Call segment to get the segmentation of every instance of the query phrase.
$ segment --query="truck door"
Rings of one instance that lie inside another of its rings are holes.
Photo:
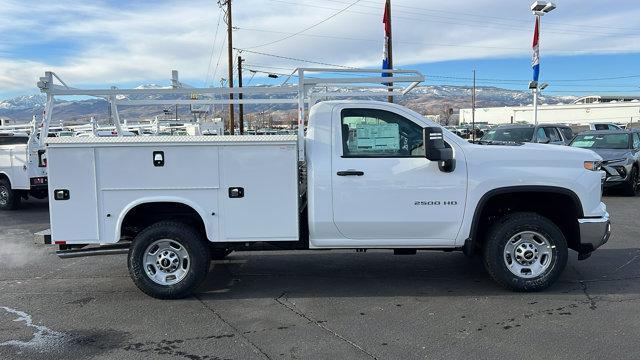
[[[453,243],[461,226],[466,197],[467,173],[463,152],[452,142],[457,162],[455,170],[449,173],[440,172],[438,164],[425,158],[422,130],[424,125],[411,120],[410,114],[403,114],[381,109],[342,108],[337,106],[333,115],[333,146],[332,179],[333,213],[335,226],[344,237],[350,239],[380,239],[375,244],[394,246],[424,245]]]

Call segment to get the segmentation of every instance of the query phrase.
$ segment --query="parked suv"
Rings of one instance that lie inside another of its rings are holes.
[[[570,127],[564,125],[548,124],[533,125],[529,124],[511,124],[507,125],[501,125],[487,131],[482,137],[479,142],[483,144],[516,142],[514,143],[539,143],[561,145],[568,145],[573,138],[573,133]]]
[[[577,135],[571,144],[572,147],[577,147],[592,150],[602,157],[601,167],[606,173],[606,179],[604,183],[604,188],[610,188],[619,187],[624,190],[627,195],[634,196],[640,192],[640,130],[600,130],[586,131]]]

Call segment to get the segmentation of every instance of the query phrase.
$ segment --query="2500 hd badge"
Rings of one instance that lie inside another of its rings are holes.
[[[416,206],[455,206],[458,204],[457,201],[415,201],[414,204]]]

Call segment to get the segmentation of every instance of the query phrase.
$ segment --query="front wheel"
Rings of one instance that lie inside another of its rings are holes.
[[[0,179],[0,210],[13,210],[17,209],[20,205],[21,201],[21,197],[19,193],[11,188],[11,185],[9,181],[5,179]]]
[[[556,281],[566,266],[568,254],[567,242],[561,230],[550,220],[537,214],[524,212],[507,215],[492,227],[485,242],[483,255],[485,267],[492,278],[498,283],[507,288],[517,291],[538,291],[546,288]]]
[[[161,299],[177,299],[189,296],[198,285],[205,279],[208,272],[210,259],[209,249],[204,236],[186,224],[174,222],[160,222],[146,228],[136,236],[129,251],[128,260],[128,266],[131,278],[139,289],[150,296]]]

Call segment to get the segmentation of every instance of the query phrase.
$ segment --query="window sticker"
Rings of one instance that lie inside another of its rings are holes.
[[[359,151],[379,151],[386,152],[397,151],[400,149],[399,126],[396,122],[389,124],[358,124],[356,127],[356,149]]]
[[[586,147],[591,147],[594,145],[595,141],[583,140],[578,140],[573,143],[573,146],[578,147],[583,147],[588,148]]]

